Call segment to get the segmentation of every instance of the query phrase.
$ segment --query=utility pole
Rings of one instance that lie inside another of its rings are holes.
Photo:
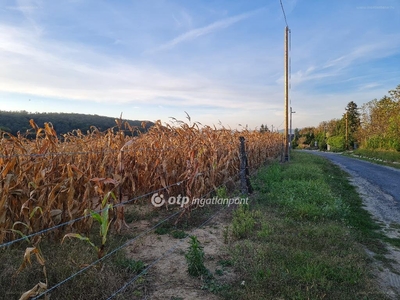
[[[284,100],[285,106],[285,120],[284,141],[284,161],[288,161],[289,159],[289,153],[288,132],[288,112],[289,100],[288,102],[289,96],[288,90],[289,85],[288,80],[288,38],[289,29],[288,26],[285,27],[285,31],[284,56],[284,77],[285,77],[284,81],[285,101]]]
[[[292,133],[292,114],[297,112],[293,111],[292,112],[292,107],[290,107],[290,147],[292,150],[292,140],[293,142]]]
[[[346,127],[346,135],[345,139],[346,141],[345,146],[345,150],[348,150],[348,114],[347,110],[345,115]]]

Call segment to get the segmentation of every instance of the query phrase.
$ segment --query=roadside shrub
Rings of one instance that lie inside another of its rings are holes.
[[[330,150],[334,152],[338,152],[346,150],[345,149],[345,138],[342,136],[333,136],[329,138],[328,139],[327,143],[330,147]]]

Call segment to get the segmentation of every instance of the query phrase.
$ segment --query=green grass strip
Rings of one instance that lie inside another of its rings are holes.
[[[238,277],[235,283],[219,292],[226,299],[385,299],[383,293],[377,289],[370,272],[370,261],[365,251],[365,247],[379,254],[385,253],[385,249],[381,241],[382,235],[375,231],[379,228],[372,220],[369,214],[361,208],[362,202],[354,187],[349,184],[347,175],[337,167],[323,158],[306,153],[294,152],[290,163],[271,165],[261,170],[252,180],[255,191],[254,199],[249,207],[241,207],[234,213],[228,241],[234,268]]]

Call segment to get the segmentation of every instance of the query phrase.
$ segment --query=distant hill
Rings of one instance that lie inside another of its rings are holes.
[[[19,131],[23,135],[27,130],[32,128],[29,123],[32,118],[39,127],[43,127],[45,122],[51,122],[58,135],[59,134],[64,134],[79,129],[84,133],[85,133],[89,130],[91,126],[95,126],[99,131],[104,131],[117,125],[115,121],[117,118],[86,114],[68,113],[31,113],[24,111],[0,111],[0,130],[9,132],[15,136]],[[138,120],[123,120],[123,122],[127,121],[131,126],[136,127],[142,132],[146,131],[155,123],[147,121],[146,128],[142,128],[142,121]]]

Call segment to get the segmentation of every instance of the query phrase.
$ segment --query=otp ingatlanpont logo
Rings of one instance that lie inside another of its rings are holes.
[[[156,207],[160,207],[164,205],[165,203],[164,195],[162,194],[160,194],[156,193],[152,195],[151,200],[152,205]]]

